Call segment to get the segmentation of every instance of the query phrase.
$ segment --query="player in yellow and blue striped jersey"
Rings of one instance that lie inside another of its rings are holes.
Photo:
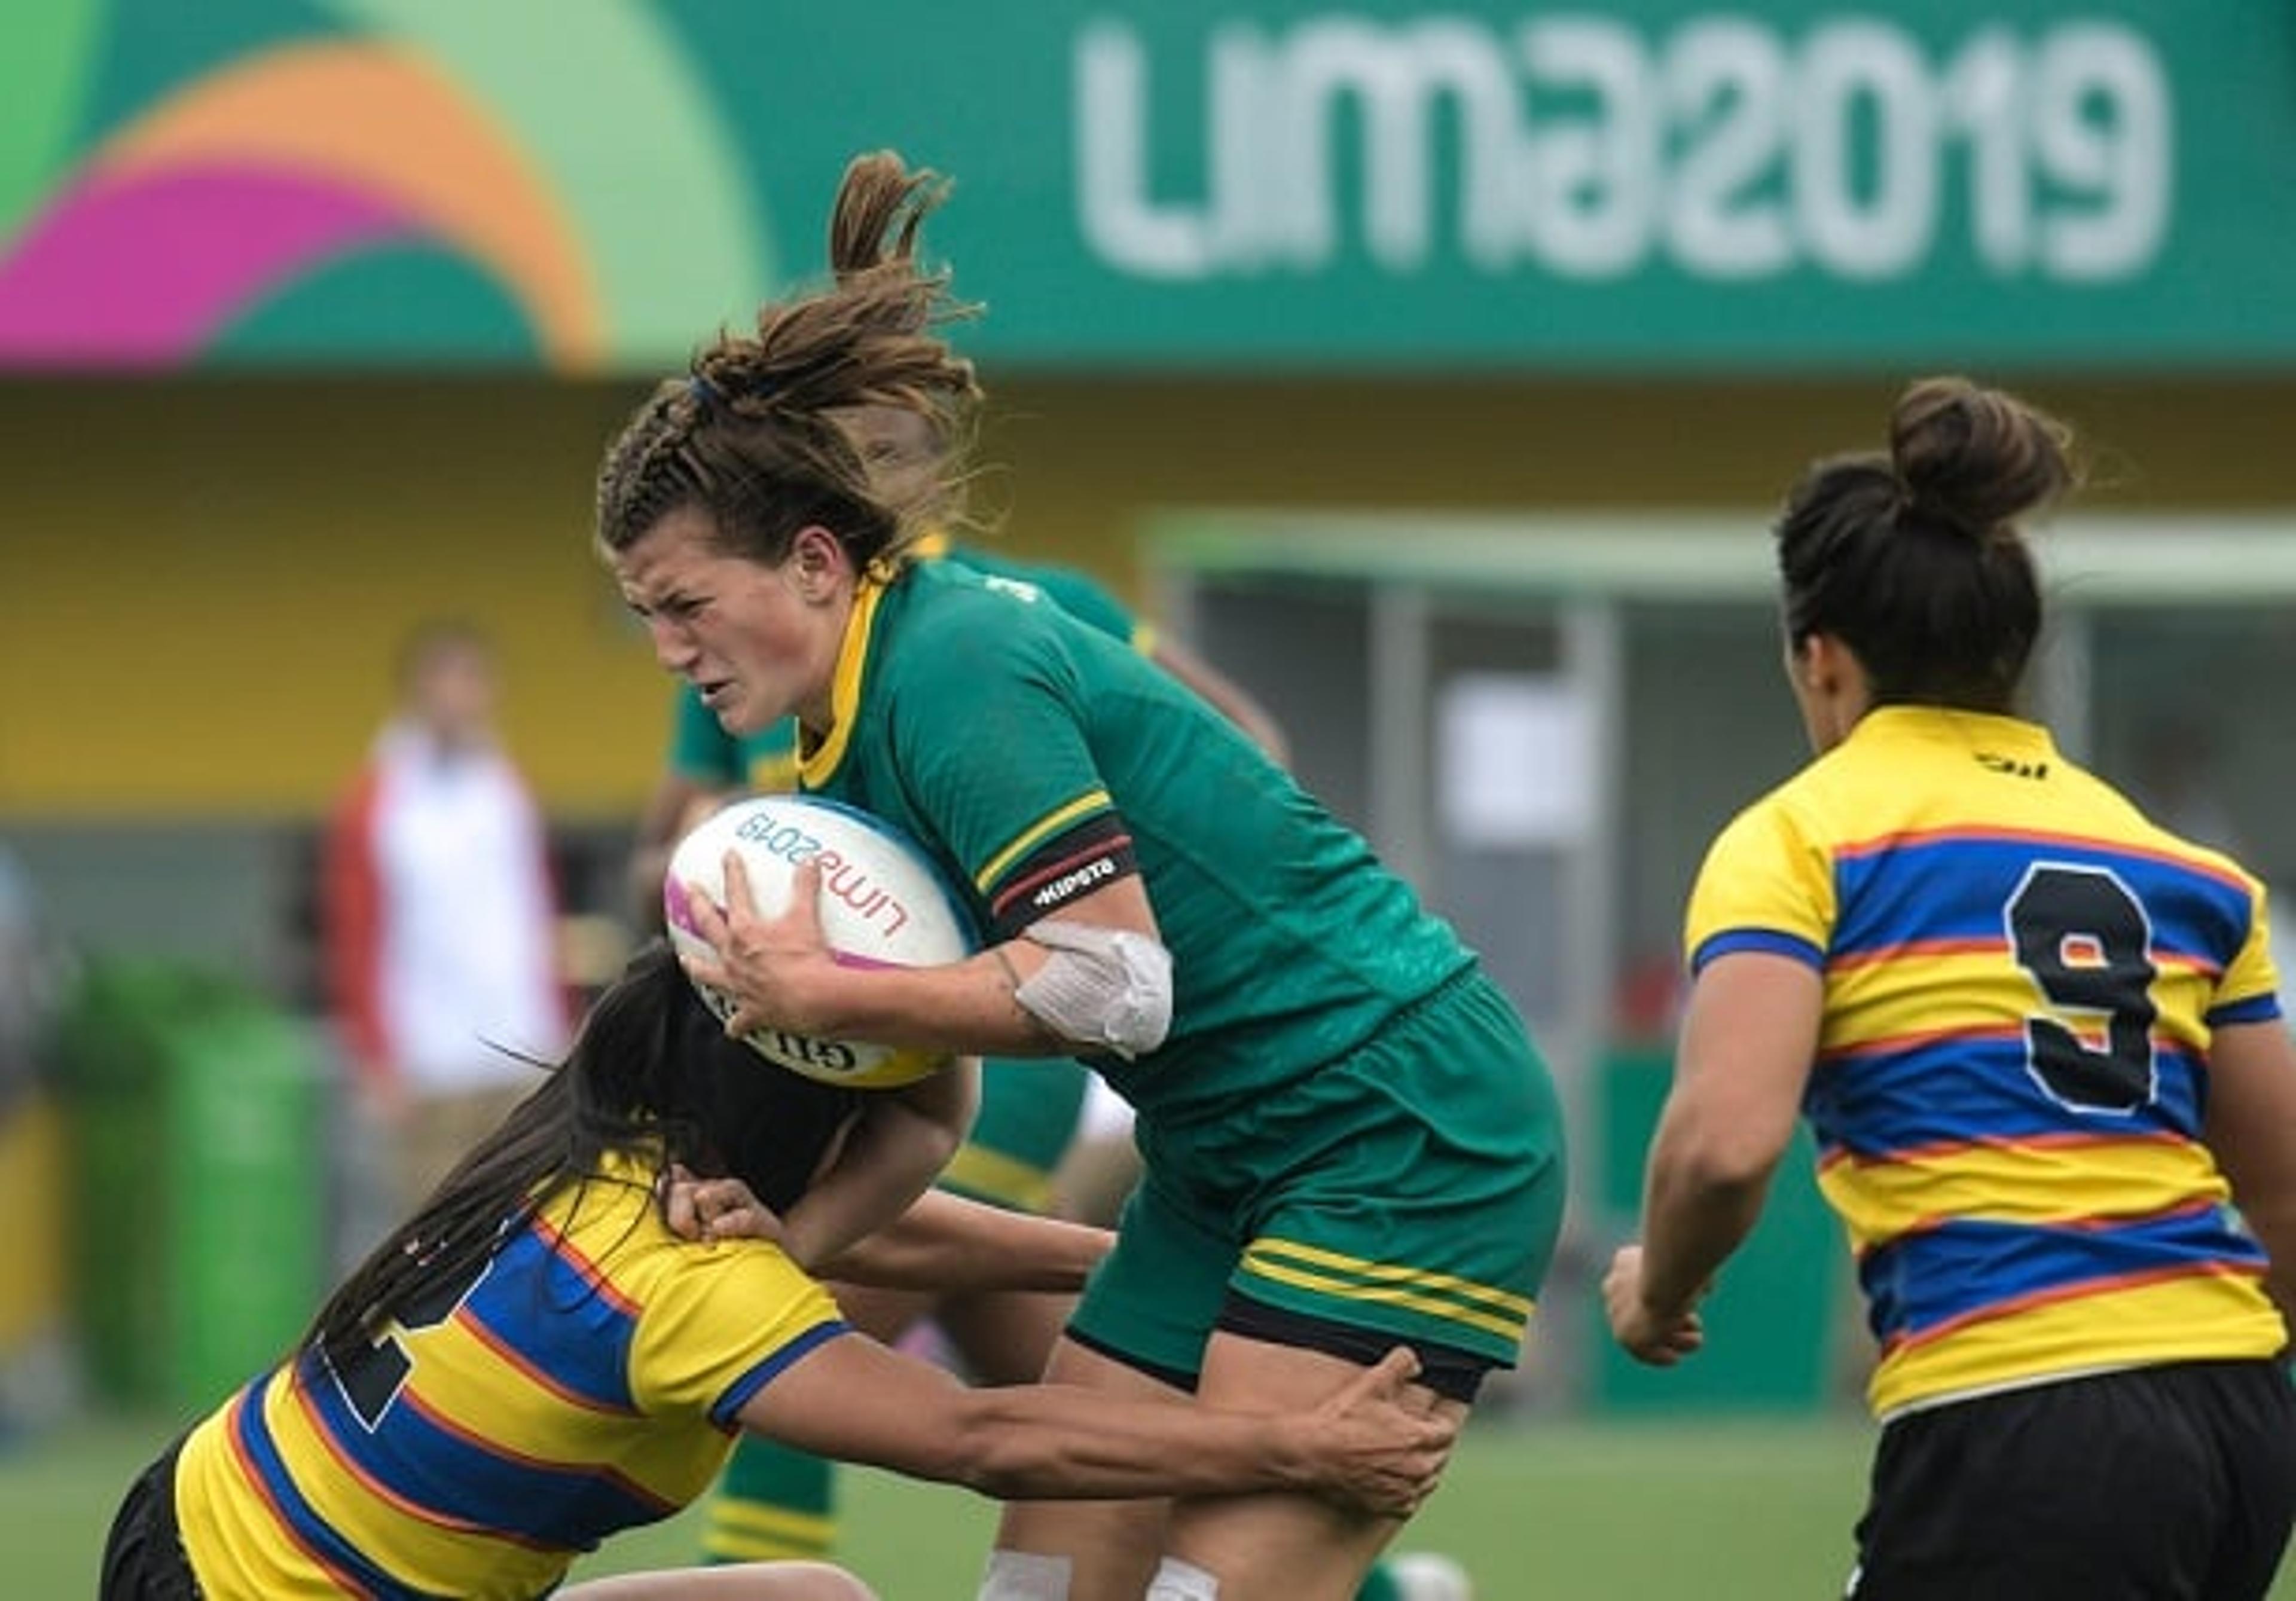
[[[1104,1245],[1098,1232],[930,1195],[884,1237],[840,1247],[841,1262],[806,1263],[761,1229],[766,1209],[793,1219],[853,1144],[857,1093],[773,1070],[725,1032],[659,942],[599,999],[571,1052],[332,1296],[296,1349],[170,1445],[127,1492],[106,1547],[102,1601],[267,1601],[289,1596],[349,1595],[390,1601],[522,1601],[594,1592],[556,1589],[575,1558],[619,1530],[667,1517],[707,1488],[744,1427],[819,1451],[1004,1495],[1098,1496],[1307,1490],[1389,1515],[1406,1515],[1431,1488],[1456,1431],[1402,1401],[1417,1363],[1399,1351],[1336,1406],[1282,1419],[1168,1402],[1144,1406],[1030,1384],[974,1391],[850,1329],[811,1268],[830,1266],[860,1281],[1072,1290]],[[865,1586],[824,1564],[652,1574],[641,1593],[777,1601],[867,1601]],[[709,1178],[685,1204],[710,1223],[695,1237],[661,1187],[683,1169]]]
[[[2296,1268],[2296,1053],[2281,1022],[2262,885],[2231,859],[2162,830],[2013,710],[2042,618],[2036,570],[2015,520],[2070,483],[2070,435],[2018,400],[1955,380],[1915,385],[1897,407],[1892,452],[1822,462],[1799,482],[1778,526],[1789,677],[1818,759],[1734,820],[1712,845],[1690,898],[1685,940],[1693,978],[1674,1085],[1649,1154],[1643,1243],[1620,1252],[1604,1287],[1614,1334],[1633,1355],[1665,1366],[1699,1348],[1703,1288],[1751,1227],[1800,1111],[1817,1138],[1820,1188],[1845,1224],[1880,1352],[1869,1397],[1883,1424],[1851,1593],[1860,1600],[2263,1596],[2296,1515],[2296,1405],[2284,1366]]]

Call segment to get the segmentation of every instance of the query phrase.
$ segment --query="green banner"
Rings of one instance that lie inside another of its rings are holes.
[[[848,156],[888,145],[958,180],[931,241],[990,314],[968,339],[1006,367],[1835,372],[1942,365],[2128,369],[2274,366],[2296,356],[2296,9],[2283,0],[1928,0],[1921,7],[1833,3],[1384,4],[1014,0],[801,8],[744,0],[51,0],[0,67],[19,113],[0,134],[0,362],[20,366],[439,362],[652,370],[817,266],[825,208]]]

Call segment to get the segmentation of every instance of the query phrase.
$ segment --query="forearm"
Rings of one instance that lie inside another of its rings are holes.
[[[807,1011],[819,1021],[808,1022],[808,1031],[833,1038],[863,1039],[900,1047],[949,1049],[1004,1057],[1047,1057],[1069,1055],[1075,1046],[1055,1037],[1014,998],[1016,989],[1045,959],[1044,952],[1026,940],[1016,940],[992,948],[957,965],[916,969],[835,967],[822,974]]]
[[[942,1192],[928,1190],[900,1217],[820,1266],[823,1276],[873,1287],[960,1293],[1012,1291],[1075,1293],[1112,1243],[1113,1236],[1104,1229],[1006,1211]]]
[[[1181,1495],[1217,1495],[1314,1487],[1300,1417],[1217,1410],[1180,1401],[1121,1400],[1094,1392],[1046,1384],[972,1392],[969,1422],[955,1442],[955,1480],[996,1498],[1126,1498]]]
[[[1726,1168],[1704,1160],[1685,1131],[1662,1126],[1652,1149],[1644,1204],[1642,1297],[1645,1306],[1663,1318],[1677,1316],[1693,1307],[1723,1264],[1753,1230],[1763,1208],[1775,1162],[1753,1170]]]
[[[1644,1198],[1640,1301],[1662,1324],[1689,1313],[1721,1265],[1751,1231],[1760,1213],[1772,1176],[1791,1142],[1823,1020],[1823,977],[1796,957],[1746,951],[1724,956],[1706,967],[1693,984],[1677,1055],[1675,1080],[1651,1144]]]
[[[815,1180],[783,1219],[782,1244],[798,1263],[812,1271],[849,1251],[865,1237],[892,1225],[918,1202],[959,1147],[976,1104],[974,1063],[960,1060],[921,1085],[873,1096],[830,1169]]]

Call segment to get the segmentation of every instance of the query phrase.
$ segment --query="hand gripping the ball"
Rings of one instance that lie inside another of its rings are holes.
[[[836,976],[837,962],[823,934],[818,909],[821,876],[818,866],[808,860],[793,867],[788,905],[770,918],[758,912],[743,858],[738,851],[728,850],[723,860],[726,904],[721,908],[698,886],[689,886],[688,913],[693,929],[712,953],[705,956],[687,947],[681,953],[681,962],[692,981],[722,993],[734,1003],[725,1022],[727,1035],[739,1038],[767,1027],[808,1034],[822,1032],[831,1020],[821,1011],[819,998]]]

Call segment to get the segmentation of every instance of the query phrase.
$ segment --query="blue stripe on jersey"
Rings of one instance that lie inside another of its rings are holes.
[[[1883,1344],[1920,1337],[1947,1324],[1980,1313],[2004,1314],[2025,1303],[2110,1289],[2117,1277],[2137,1283],[2225,1267],[2254,1273],[2265,1266],[2265,1255],[2221,1206],[2213,1204],[2156,1217],[2079,1227],[2047,1227],[1959,1219],[1901,1237],[1868,1252],[1859,1262],[1859,1279],[1870,1301],[1869,1325]]]
[[[276,1371],[243,1392],[234,1410],[232,1424],[234,1441],[258,1478],[263,1493],[291,1537],[338,1579],[357,1586],[351,1593],[381,1601],[452,1601],[452,1597],[442,1597],[406,1585],[378,1567],[343,1538],[313,1509],[294,1483],[265,1424],[263,1415],[266,1395],[281,1376]]]
[[[800,1359],[830,1339],[850,1331],[850,1326],[840,1320],[825,1321],[786,1343],[731,1384],[709,1412],[712,1421],[723,1427],[732,1427],[740,1411],[760,1389]]]
[[[1824,953],[1812,942],[1800,937],[1775,931],[1754,928],[1725,930],[1708,939],[1693,954],[1689,967],[1693,975],[1702,971],[1707,965],[1718,957],[1737,952],[1758,952],[1788,956],[1816,969],[1824,965]]]
[[[312,1414],[335,1451],[387,1495],[403,1500],[414,1514],[447,1524],[477,1529],[537,1548],[571,1552],[590,1549],[604,1533],[661,1519],[677,1507],[623,1476],[593,1466],[562,1466],[504,1454],[477,1435],[459,1429],[426,1408],[411,1382],[394,1400],[380,1430],[371,1431],[351,1408],[340,1386],[307,1358],[301,1372]]]
[[[2210,1027],[2276,1021],[2283,1015],[2276,994],[2267,993],[2213,1008],[2204,1017]]]
[[[600,1285],[591,1269],[530,1221],[499,1250],[492,1271],[477,1286],[460,1314],[478,1326],[489,1342],[549,1385],[598,1409],[635,1417],[639,1410],[628,1385],[629,1355],[637,1319],[618,1295]]]
[[[2017,1034],[1935,1038],[1899,1049],[1832,1055],[1811,1074],[1802,1104],[1821,1149],[1846,1149],[1863,1158],[1885,1158],[1905,1151],[1982,1140],[1998,1144],[2062,1134],[2070,1128],[2105,1129],[2134,1136],[2165,1131],[2189,1139],[2199,1139],[2203,1105],[2202,1076],[2195,1056],[2164,1044],[2155,1046],[2156,1083],[2152,1102],[2128,1113],[2073,1112],[2043,1089],[2028,1070],[2027,1046]]]
[[[2249,932],[2251,904],[2246,888],[2192,863],[2077,841],[2028,837],[1990,838],[1973,833],[1917,837],[1863,852],[1855,845],[1836,852],[1834,874],[1841,919],[1832,933],[1831,956],[1883,951],[1916,941],[1984,940],[2005,946],[2005,906],[2030,868],[2044,860],[2113,872],[2156,917],[2151,939],[2155,955],[2188,960],[2218,975],[2240,951]]]

